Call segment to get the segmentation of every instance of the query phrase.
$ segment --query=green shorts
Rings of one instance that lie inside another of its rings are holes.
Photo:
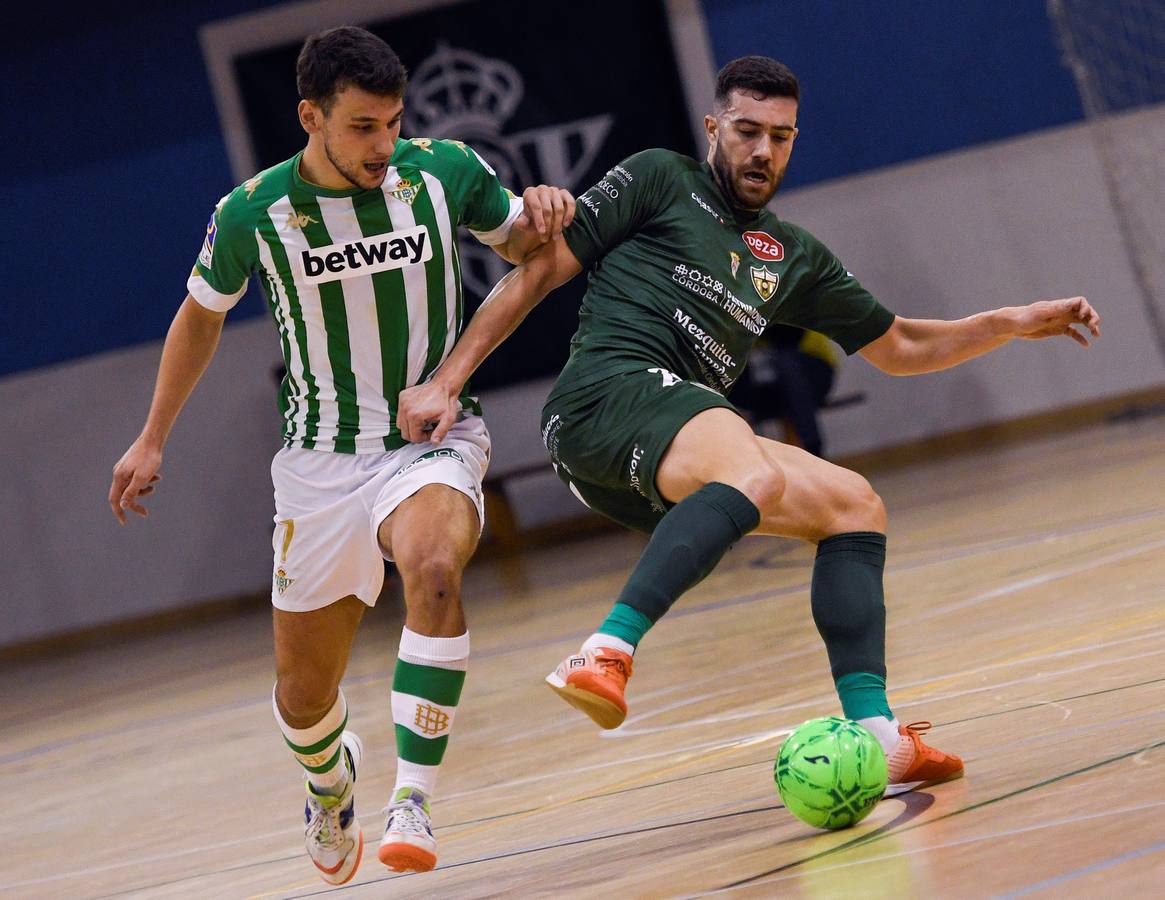
[[[698,382],[686,381],[663,369],[655,368],[618,374],[597,383],[570,391],[568,385],[555,385],[542,411],[542,436],[557,474],[581,503],[628,528],[650,533],[671,505],[659,494],[655,481],[658,465],[678,431],[694,416],[707,409],[723,407],[736,412],[735,407],[722,395]]]

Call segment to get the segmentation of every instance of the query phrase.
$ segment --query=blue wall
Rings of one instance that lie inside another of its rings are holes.
[[[1083,111],[1071,77],[1060,61],[1043,0],[793,0],[705,0],[708,26],[718,65],[739,56],[758,52],[784,61],[797,75],[802,88],[797,147],[784,184],[798,186],[1055,126],[1082,118]]]
[[[174,3],[122,4],[112,13],[91,8],[50,29],[43,21],[10,30],[10,46],[0,62],[3,105],[12,137],[4,144],[0,183],[5,201],[1,237],[6,255],[0,291],[0,375],[162,337],[185,290],[184,283],[213,205],[233,184],[197,36],[200,23],[279,4],[257,0],[206,0],[194,6]],[[1069,122],[1083,115],[1070,78],[1060,62],[1042,0],[963,0],[959,2],[807,0],[704,0],[717,65],[748,52],[770,54],[788,63],[802,80],[801,134],[786,185],[798,186]],[[263,313],[255,291],[231,318]]]

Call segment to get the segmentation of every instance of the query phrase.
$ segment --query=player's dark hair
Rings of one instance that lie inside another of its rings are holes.
[[[788,67],[776,60],[763,56],[753,56],[740,57],[725,65],[718,73],[715,92],[715,106],[720,109],[727,103],[730,92],[734,90],[742,90],[762,98],[775,97],[790,97],[799,102],[800,93],[798,80]]]
[[[298,57],[296,66],[298,91],[302,98],[318,104],[327,115],[339,93],[349,86],[356,86],[370,93],[382,96],[402,96],[407,82],[407,73],[399,58],[385,41],[363,28],[352,26],[341,26],[310,35],[305,41]]]

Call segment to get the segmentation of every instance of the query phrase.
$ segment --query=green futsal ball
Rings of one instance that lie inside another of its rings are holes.
[[[781,747],[774,766],[774,776],[778,792],[787,809],[807,824],[819,828],[833,830],[852,826],[869,814],[883,794],[887,785],[887,765],[885,755],[876,737],[867,729],[854,721],[838,717],[826,717],[807,721],[792,732]]]

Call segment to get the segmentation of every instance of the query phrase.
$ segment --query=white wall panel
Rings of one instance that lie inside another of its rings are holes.
[[[1084,293],[1102,312],[1104,337],[1087,352],[1068,341],[1017,343],[953,371],[907,379],[885,377],[856,356],[843,362],[838,390],[864,389],[867,403],[830,413],[824,424],[832,454],[853,453],[1158,385],[1165,377],[1120,238],[1091,139],[1084,126],[1073,126],[780,195],[777,213],[816,232],[894,311],[910,316],[953,317],[1036,298]],[[153,514],[119,529],[105,503],[111,467],[139,429],[148,405],[160,345],[140,347],[0,380],[0,458],[5,476],[0,482],[0,565],[6,597],[0,645],[266,588],[269,579],[270,457],[279,444],[272,369],[279,361],[273,325],[261,320],[227,326],[218,356],[175,429],[168,448],[159,493],[148,502]],[[543,458],[537,419],[548,381],[484,396],[499,468]],[[540,525],[574,509],[572,499],[551,479],[535,478],[516,486],[519,519]],[[1130,141],[1144,128],[1165,129],[1165,114],[1130,119]]]

